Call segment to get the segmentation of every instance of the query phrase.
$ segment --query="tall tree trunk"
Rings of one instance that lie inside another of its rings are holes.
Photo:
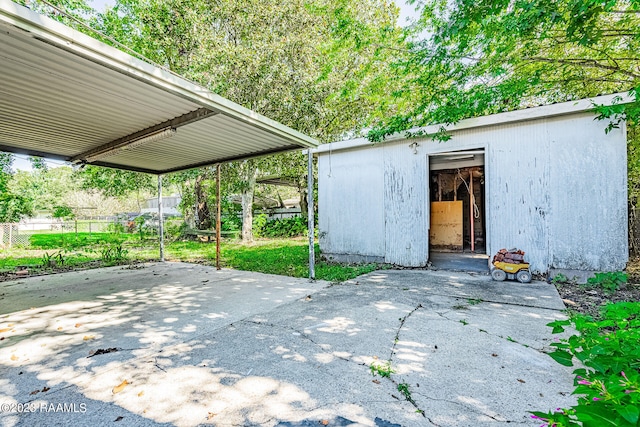
[[[244,173],[244,183],[241,195],[243,221],[242,228],[242,242],[252,242],[253,240],[252,224],[253,218],[253,201],[258,169],[251,161],[246,161],[243,166],[245,168]]]
[[[191,181],[186,181],[179,185],[179,195],[181,199],[180,205],[179,205],[183,215],[184,222],[191,228],[196,228],[195,219],[195,210],[193,204],[188,202],[188,199],[191,199]]]
[[[204,230],[212,228],[212,222],[209,207],[207,201],[206,186],[204,182],[207,178],[207,170],[197,176],[195,184],[196,203],[197,217],[198,217],[197,224],[198,229]]]
[[[299,186],[298,189],[300,197],[300,202],[301,216],[306,219],[308,217],[308,213],[307,192],[307,188],[303,186]]]

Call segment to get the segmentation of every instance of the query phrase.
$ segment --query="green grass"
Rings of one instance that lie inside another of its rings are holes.
[[[308,277],[308,258],[309,254],[307,241],[303,239],[280,239],[278,240],[259,241],[251,245],[244,245],[240,243],[232,244],[225,244],[221,247],[223,263],[228,267],[244,270],[297,277]],[[375,264],[355,265],[334,264],[320,261],[316,263],[316,278],[334,282],[341,282],[375,270],[381,267]],[[316,258],[319,258],[319,247],[315,245]]]
[[[52,255],[59,252],[56,250],[42,251],[24,250],[12,250],[12,256],[0,257],[0,273],[5,272],[11,272],[15,271],[16,267],[25,266],[32,270],[35,269],[43,268],[43,259],[46,254]],[[62,255],[65,267],[71,267],[81,265],[99,258],[91,254],[80,252],[73,252],[63,251]]]
[[[35,249],[48,249],[71,248],[77,248],[109,242],[114,240],[114,235],[107,233],[96,233],[81,232],[77,233],[51,233],[45,234],[41,233],[30,235],[30,246]]]
[[[210,262],[215,259],[215,244],[211,243],[184,241],[178,241],[165,244],[165,258],[170,261],[197,262],[205,261]],[[129,242],[130,255],[133,259],[142,260],[156,260],[159,256],[159,249],[156,241],[154,245],[146,243],[142,246],[136,242]]]
[[[308,244],[306,239],[271,239],[257,241],[251,244],[244,244],[236,242],[223,242],[221,247],[222,263],[224,267],[242,270],[297,277],[308,277]],[[76,265],[100,259],[100,247],[104,244],[129,236],[105,233],[64,233],[64,246],[62,233],[55,234],[34,234],[31,241],[32,249],[16,249],[0,251],[0,272],[13,271],[15,267],[23,265],[38,266],[42,264],[42,258],[45,253],[52,254],[62,248],[66,249],[63,254],[67,266]],[[189,262],[203,262],[211,264],[215,262],[216,247],[214,243],[186,241],[178,241],[165,244],[165,256],[167,260]],[[317,261],[316,266],[316,278],[333,282],[341,282],[384,267],[376,264],[348,265]],[[157,260],[159,256],[157,243],[131,238],[124,243],[131,260]],[[316,259],[319,259],[319,247],[315,246]]]
[[[13,271],[16,267],[21,266],[35,266],[40,265],[41,261],[41,256],[27,255],[28,254],[22,255],[18,253],[13,256],[11,256],[0,258],[0,272],[5,271]]]

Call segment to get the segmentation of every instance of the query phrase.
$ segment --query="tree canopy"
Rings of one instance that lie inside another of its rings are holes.
[[[401,45],[404,36],[396,25],[397,7],[380,0],[329,0],[311,3],[301,0],[226,0],[214,2],[203,0],[118,0],[113,8],[98,16],[92,25],[151,60],[201,84],[221,95],[250,109],[323,141],[332,141],[349,132],[353,133],[365,126],[378,111],[379,100],[387,93],[386,66],[396,54],[386,46]],[[232,183],[224,187],[242,193],[244,217],[243,238],[251,240],[251,211],[256,178],[261,173],[293,176],[295,181],[302,182],[306,173],[300,152],[234,163],[224,168],[224,178]],[[204,168],[201,177],[188,180],[194,193],[191,197],[183,185],[183,198],[196,201],[203,228],[211,226],[208,210],[209,173]]]
[[[22,216],[32,214],[33,208],[30,200],[22,195],[11,191],[10,184],[13,172],[11,167],[13,160],[13,156],[8,153],[4,153],[0,152],[0,222],[15,222],[20,220]]]
[[[453,123],[463,118],[500,112],[545,103],[563,101],[608,93],[630,91],[637,101],[629,106],[600,110],[606,116],[623,117],[635,122],[640,114],[640,70],[637,65],[640,60],[640,2],[636,0],[434,0],[424,3],[420,19],[413,29],[413,40],[406,60],[398,62],[396,68],[402,77],[402,84],[395,93],[397,97],[411,100],[405,110],[378,124],[370,134],[371,140],[379,140],[387,135],[416,126],[438,123]]]

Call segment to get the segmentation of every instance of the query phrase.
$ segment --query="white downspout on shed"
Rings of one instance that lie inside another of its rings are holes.
[[[608,104],[618,97],[624,102],[629,100],[624,93],[533,108],[464,120],[448,128],[452,140],[439,143],[428,138],[407,139],[401,135],[392,136],[382,143],[374,144],[363,138],[323,145],[315,150],[319,160],[319,238],[322,255],[335,260],[353,262],[380,262],[409,267],[425,267],[429,260],[433,170],[443,167],[453,171],[474,164],[482,170],[482,205],[484,226],[481,250],[492,256],[501,248],[517,247],[525,251],[533,272],[545,273],[552,269],[566,269],[608,271],[624,269],[628,257],[626,129],[624,125],[605,134],[607,122],[594,120],[593,103]],[[426,134],[434,134],[441,126],[424,128]]]

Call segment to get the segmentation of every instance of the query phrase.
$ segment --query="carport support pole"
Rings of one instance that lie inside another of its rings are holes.
[[[308,149],[308,168],[307,183],[308,187],[307,192],[308,218],[309,253],[309,277],[311,280],[315,280],[315,263],[314,240],[314,199],[313,186],[314,182],[313,175],[313,155],[311,149]]]
[[[471,252],[475,252],[475,242],[474,219],[474,210],[475,198],[473,192],[473,169],[470,169],[470,181],[469,185],[470,201],[470,228]]]
[[[164,254],[164,238],[163,215],[163,208],[162,185],[162,175],[158,175],[158,212],[159,222],[158,220],[159,228],[159,241],[160,261],[163,262],[165,261]]]
[[[220,264],[220,255],[221,233],[221,167],[218,163],[217,168],[216,189],[216,235],[216,269],[219,270],[221,269]]]

